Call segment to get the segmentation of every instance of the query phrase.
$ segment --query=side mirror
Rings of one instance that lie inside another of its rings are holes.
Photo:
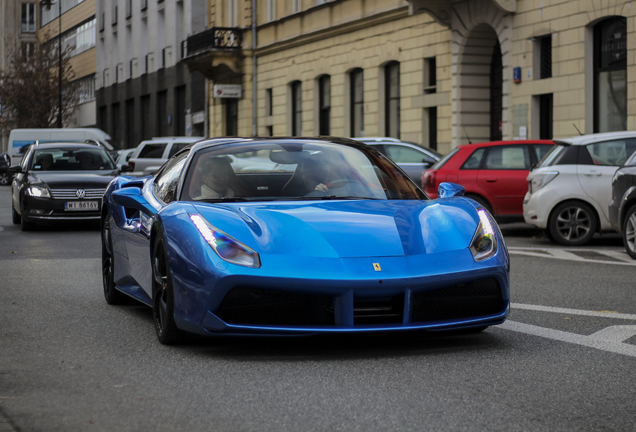
[[[131,185],[131,187],[127,187],[114,191],[111,196],[115,203],[123,207],[132,208],[148,215],[153,216],[157,213],[156,209],[150,205],[143,195],[140,188]]]
[[[14,176],[16,174],[22,173],[22,166],[20,165],[12,165],[14,166],[10,166],[8,170],[8,173],[10,177]]]
[[[439,198],[446,198],[458,196],[464,196],[465,188],[458,184],[446,182],[441,182],[438,188],[438,194]]]

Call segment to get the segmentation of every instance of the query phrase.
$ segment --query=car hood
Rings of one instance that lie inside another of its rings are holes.
[[[32,183],[45,183],[51,188],[79,187],[88,188],[106,188],[110,182],[116,175],[116,171],[102,171],[98,172],[92,171],[84,171],[80,172],[45,172],[39,173],[29,172],[29,181]]]
[[[474,206],[466,199],[460,197],[428,201],[375,201],[371,200],[349,201],[332,201],[304,203],[268,203],[196,204],[196,208],[212,225],[261,253],[331,258],[376,257],[402,256],[435,253],[467,248],[478,225],[478,216]]]

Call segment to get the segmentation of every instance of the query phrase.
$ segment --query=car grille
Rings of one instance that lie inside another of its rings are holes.
[[[332,304],[332,297],[309,294],[257,289],[246,287],[235,287],[228,292],[217,312],[217,316],[226,322],[238,324],[287,325],[334,325],[334,318]]]
[[[302,325],[336,325],[334,306],[336,297],[262,289],[249,287],[235,287],[228,292],[216,313],[219,318],[230,324],[295,326]],[[426,291],[413,292],[411,322],[428,322],[458,319],[496,314],[503,310],[504,304],[500,284],[494,279],[484,279],[479,281]],[[405,298],[404,294],[377,298],[354,295],[353,310],[353,325],[402,324],[404,320]]]
[[[412,322],[424,322],[457,319],[495,314],[501,311],[504,305],[501,289],[498,282],[494,279],[484,279],[465,284],[461,284],[449,287],[426,291],[413,293]]]
[[[82,189],[84,190],[86,194],[82,199],[101,199],[103,196],[106,190],[105,188],[95,189],[87,189],[79,187],[78,188],[68,189],[51,189],[51,196],[53,199],[74,200],[79,199],[76,194],[77,190]]]

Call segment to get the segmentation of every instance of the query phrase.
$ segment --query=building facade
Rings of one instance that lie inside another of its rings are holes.
[[[632,3],[613,0],[407,0],[210,0],[208,7],[208,29],[187,39],[185,61],[190,69],[203,72],[208,80],[208,135],[286,135],[391,136],[447,152],[458,145],[500,139],[553,138],[636,127],[636,103],[633,48],[636,44]],[[223,97],[224,86],[231,86],[230,97]],[[199,40],[207,34],[207,45]]]
[[[69,124],[64,124],[63,127],[96,127],[95,73],[96,57],[96,17],[95,13],[97,0],[54,0],[50,5],[45,2],[32,3],[38,7],[39,26],[37,32],[38,40],[44,43],[57,38],[61,31],[62,47],[71,49],[71,64],[75,79],[79,85],[78,105],[74,120]]]
[[[200,136],[205,134],[205,107],[206,81],[200,73],[190,72],[182,61],[186,37],[191,33],[204,30],[207,23],[206,2],[197,0],[106,0],[98,2],[97,9],[98,22],[96,91],[97,95],[97,126],[111,135],[113,144],[118,148],[129,148],[137,146],[140,141],[157,136]]]
[[[26,55],[34,50],[37,40],[37,2],[33,1],[4,0],[0,2],[0,70],[5,70],[10,64],[10,59],[13,52],[17,49],[21,50]],[[7,152],[8,135],[4,136],[0,136],[0,152]],[[1,105],[0,106],[0,122],[2,120]],[[1,103],[1,89],[0,91],[0,105]]]

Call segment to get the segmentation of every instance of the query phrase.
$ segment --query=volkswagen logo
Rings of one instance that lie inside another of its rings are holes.
[[[86,196],[86,191],[83,189],[78,189],[75,194],[76,194],[77,198],[82,199]]]

